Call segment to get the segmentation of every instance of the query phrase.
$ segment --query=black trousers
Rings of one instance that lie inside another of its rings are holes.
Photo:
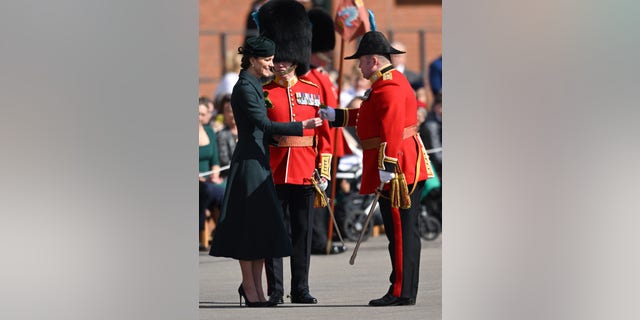
[[[299,185],[283,184],[276,186],[278,197],[282,204],[284,215],[283,219],[288,230],[292,244],[293,250],[290,258],[291,278],[291,286],[290,291],[295,294],[308,292],[309,288],[308,279],[310,263],[311,247],[311,233],[313,226],[312,210],[315,190],[311,185]],[[274,258],[270,259],[265,259],[265,266],[268,289],[268,295],[278,294],[284,295],[283,274],[283,262],[282,258]]]
[[[411,197],[411,207],[407,209],[391,208],[391,204],[388,198],[388,192],[383,192],[384,197],[380,197],[379,203],[384,224],[385,233],[389,241],[388,248],[392,266],[392,271],[389,278],[391,285],[388,292],[394,296],[406,298],[416,298],[417,294],[419,278],[421,245],[421,240],[419,231],[420,197],[424,185],[424,181],[419,183]],[[413,185],[409,185],[410,191]]]
[[[313,225],[312,236],[312,250],[320,252],[325,252],[328,239],[328,232],[330,215],[328,210],[325,206],[324,208],[312,208]],[[330,196],[331,191],[331,181],[329,181],[326,191],[327,196]],[[334,229],[334,234],[336,232]]]
[[[312,214],[314,222],[313,221],[312,240],[312,250],[315,252],[325,252],[328,239],[329,215],[328,209],[324,208],[312,208],[313,214]],[[333,232],[336,233],[335,229]]]

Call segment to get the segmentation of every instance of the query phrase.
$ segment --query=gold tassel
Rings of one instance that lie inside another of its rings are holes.
[[[400,207],[402,209],[407,209],[411,207],[411,200],[406,179],[404,174],[399,172],[400,173],[396,173],[396,174],[398,178],[399,189]]]
[[[391,183],[390,192],[390,197],[391,207],[395,208],[399,208],[400,206],[400,201],[399,186],[397,177],[395,177],[389,182]]]
[[[314,207],[317,208],[322,208],[327,206],[327,201],[325,193],[320,189],[315,178],[311,178],[312,185],[313,185],[316,192],[315,194],[314,201]]]
[[[327,206],[327,202],[326,197],[323,193],[316,192],[316,194],[314,198],[314,207],[317,208],[323,208]]]

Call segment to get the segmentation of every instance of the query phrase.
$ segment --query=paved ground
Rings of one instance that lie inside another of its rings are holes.
[[[380,307],[367,307],[368,300],[381,297],[386,291],[389,285],[390,262],[387,250],[387,241],[385,235],[369,239],[361,244],[354,266],[348,265],[355,243],[347,242],[348,252],[336,255],[313,255],[311,259],[310,282],[311,292],[320,302],[316,305],[291,304],[285,297],[285,304],[272,308],[248,308],[239,306],[237,288],[241,280],[238,262],[231,259],[212,257],[204,253],[200,254],[199,270],[200,268],[199,319],[294,319],[298,320],[331,319],[369,320],[380,319],[441,319],[442,301],[441,236],[434,241],[422,241],[420,284],[416,306]],[[288,267],[289,260],[285,258],[285,291],[288,292],[288,281],[290,277]]]

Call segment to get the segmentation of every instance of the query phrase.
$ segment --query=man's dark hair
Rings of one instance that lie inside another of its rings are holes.
[[[212,100],[205,96],[200,96],[199,99],[199,105],[204,105],[202,104],[206,105],[212,102]]]

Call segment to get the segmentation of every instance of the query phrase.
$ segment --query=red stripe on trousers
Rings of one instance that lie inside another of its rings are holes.
[[[394,250],[395,254],[394,265],[395,277],[393,285],[393,290],[392,295],[400,298],[402,289],[403,279],[403,257],[402,226],[399,208],[391,208],[391,214],[393,223],[394,233]]]

